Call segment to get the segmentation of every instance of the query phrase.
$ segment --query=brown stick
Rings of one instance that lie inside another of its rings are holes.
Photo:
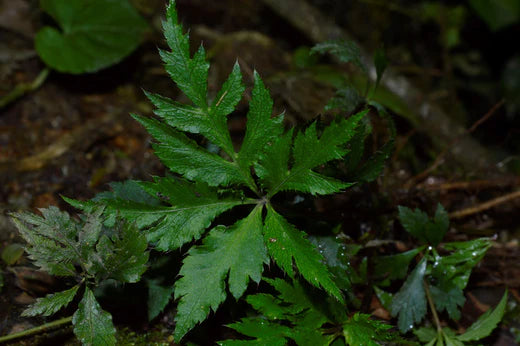
[[[518,190],[513,192],[499,197],[471,207],[454,212],[450,213],[449,217],[453,219],[456,218],[462,218],[474,214],[478,213],[509,201],[520,197],[520,190]]]

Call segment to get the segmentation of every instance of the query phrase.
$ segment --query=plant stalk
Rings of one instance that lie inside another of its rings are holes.
[[[429,305],[433,316],[437,331],[439,335],[442,333],[442,329],[439,317],[437,312],[435,306],[429,287],[428,283],[424,280],[423,279],[423,283],[428,302]]]
[[[25,330],[21,332],[11,334],[0,337],[0,344],[6,342],[21,338],[22,338],[37,334],[45,331],[51,329],[70,323],[72,320],[72,316],[68,316],[70,317],[65,317],[33,328]]]
[[[12,91],[0,98],[0,109],[4,108],[4,107],[13,102],[27,93],[35,90],[39,88],[44,82],[48,76],[50,71],[50,68],[44,68],[39,74],[31,83],[22,83],[17,85]]]

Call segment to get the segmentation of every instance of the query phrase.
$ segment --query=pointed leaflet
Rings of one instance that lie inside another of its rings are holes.
[[[222,226],[214,228],[204,240],[201,246],[193,247],[189,252],[180,271],[181,278],[175,283],[175,297],[180,299],[177,310],[175,336],[178,341],[198,323],[204,320],[210,312],[210,307],[214,312],[226,298],[225,279],[229,272],[228,284],[229,290],[237,300],[247,288],[249,278],[256,282],[260,281],[264,263],[267,263],[267,256],[262,237],[262,206],[257,206],[248,217],[239,221],[228,229]]]
[[[340,301],[344,301],[341,292],[332,279],[327,267],[324,263],[324,259],[316,249],[306,238],[304,233],[298,230],[290,224],[270,206],[268,206],[264,232],[265,242],[267,245],[269,253],[275,262],[290,276],[294,278],[293,260],[301,275],[314,286],[321,287]]]
[[[264,345],[277,346],[283,346],[288,344],[287,336],[291,334],[292,332],[290,327],[281,325],[277,323],[266,320],[260,317],[254,317],[252,318],[244,318],[239,322],[227,325],[227,327],[231,328],[244,335],[255,338],[254,340],[227,340],[218,342],[219,345],[228,346]]]
[[[390,342],[398,336],[388,330],[393,327],[379,321],[370,319],[370,315],[364,314],[356,313],[345,323],[343,325],[343,334],[348,345],[371,346],[377,346],[381,344],[378,342]]]
[[[426,258],[424,257],[419,263],[409,276],[397,294],[394,295],[391,307],[391,313],[394,317],[398,315],[398,326],[400,331],[404,333],[411,329],[414,323],[420,322],[426,313],[426,298],[423,285],[423,281],[426,270]]]
[[[241,98],[244,88],[241,81],[242,78],[238,62],[234,67],[228,79],[215,99],[211,108],[205,109],[182,104],[165,97],[156,94],[146,93],[146,95],[149,99],[157,108],[154,113],[161,117],[169,125],[175,127],[183,131],[194,133],[201,133],[213,143],[220,147],[229,154],[234,152],[233,147],[227,126],[227,120],[226,116],[232,112]]]
[[[76,294],[78,290],[79,286],[74,286],[68,290],[48,295],[42,298],[38,298],[31,306],[22,312],[22,316],[34,316],[38,315],[49,316],[55,313],[62,308],[68,305],[72,300]]]
[[[490,309],[485,313],[475,322],[467,329],[465,333],[457,337],[457,340],[462,341],[474,341],[479,340],[489,335],[496,327],[501,320],[504,314],[506,308],[508,292],[506,291],[498,305],[494,309]]]
[[[447,311],[450,317],[454,320],[459,320],[461,316],[459,306],[462,308],[466,300],[463,293],[463,290],[458,287],[452,282],[442,283],[441,287],[434,286],[430,286],[430,290],[435,306],[439,312],[445,310]]]
[[[182,26],[178,23],[175,5],[172,1],[167,9],[167,19],[163,24],[166,40],[172,52],[160,51],[161,56],[166,65],[166,70],[178,86],[199,108],[181,105],[166,98],[155,95],[149,94],[151,101],[159,108],[157,113],[164,118],[171,125],[185,131],[203,134],[212,142],[220,147],[230,156],[234,153],[233,147],[227,126],[227,115],[231,113],[241,98],[244,88],[238,63],[236,63],[230,75],[209,108],[207,102],[207,80],[209,65],[206,60],[202,45],[191,60],[189,52],[189,35],[182,34]]]
[[[79,304],[78,309],[73,316],[72,323],[74,326],[74,333],[84,345],[115,345],[116,342],[115,335],[116,330],[112,322],[112,316],[107,312],[102,310],[99,304],[96,300],[92,291],[86,286],[84,295]]]
[[[234,183],[248,183],[247,179],[241,173],[237,165],[230,162],[215,154],[209,152],[201,147],[194,141],[171,127],[151,118],[134,115],[132,116],[143,125],[147,130],[158,142],[153,145],[156,154],[159,158],[172,172],[181,174],[188,179],[206,183],[211,186],[228,185]]]
[[[250,164],[254,162],[264,150],[268,142],[273,140],[281,135],[283,131],[283,116],[271,117],[273,106],[273,102],[258,73],[255,70],[254,75],[255,83],[252,92],[252,98],[249,105],[249,111],[247,115],[247,125],[245,137],[239,155],[239,163],[248,170]]]
[[[199,239],[201,235],[214,219],[218,215],[227,210],[242,203],[240,197],[223,197],[218,195],[217,191],[204,184],[195,184],[179,178],[167,177],[162,178],[154,177],[154,182],[135,182],[151,196],[157,196],[170,205],[151,205],[121,198],[111,199],[100,199],[100,202],[105,203],[108,209],[137,224],[139,228],[148,230],[146,234],[148,241],[154,244],[158,250],[165,251],[173,250],[194,239]]]
[[[172,52],[169,52],[160,50],[160,54],[165,64],[165,69],[180,89],[192,100],[194,104],[204,109],[208,108],[206,99],[207,93],[207,79],[209,64],[205,59],[205,53],[202,45],[192,59],[190,58],[189,47],[189,34],[183,34],[182,26],[178,23],[177,12],[175,6],[175,1],[171,1],[167,8],[166,19],[163,23],[163,28],[166,41]]]
[[[283,149],[288,141],[287,134],[282,137],[269,148],[260,163],[261,168],[259,175],[263,183],[270,188],[269,196],[273,196],[278,192],[284,190],[296,190],[316,194],[327,194],[335,192],[352,185],[314,172],[312,169],[329,161],[343,157],[347,152],[344,145],[354,136],[356,127],[360,120],[368,111],[363,111],[346,119],[342,119],[327,126],[319,138],[315,122],[304,132],[299,132],[294,141],[293,150],[293,165],[289,170],[288,161],[289,149]],[[283,160],[276,161],[280,155]],[[281,153],[277,152],[281,149]]]
[[[147,279],[148,293],[148,321],[152,320],[156,317],[162,312],[169,302],[173,294],[174,290],[174,286],[170,285],[162,285],[158,279]]]
[[[41,210],[43,217],[30,213],[12,213],[11,216],[21,235],[26,240],[28,244],[25,249],[29,256],[37,266],[53,275],[64,276],[72,276],[76,274],[74,267],[74,263],[78,260],[79,255],[75,249],[75,238],[78,231],[78,226],[70,217],[67,213],[59,211],[55,206],[50,208]]]

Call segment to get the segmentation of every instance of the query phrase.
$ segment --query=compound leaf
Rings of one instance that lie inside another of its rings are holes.
[[[157,141],[153,146],[156,154],[159,158],[172,172],[180,174],[188,179],[206,183],[211,186],[228,185],[234,183],[249,183],[242,174],[237,165],[232,163],[217,155],[209,152],[201,147],[195,142],[182,133],[169,126],[151,118],[143,117],[136,115],[132,115],[136,120],[140,122]]]
[[[39,31],[35,38],[36,50],[44,62],[51,67],[61,72],[78,74],[89,72],[94,72],[118,62],[133,51],[139,44],[147,24],[127,0],[74,0],[40,0],[41,7],[46,12],[60,25],[62,32],[53,27],[46,26]]]
[[[294,277],[293,260],[299,272],[308,282],[317,287],[321,287],[337,299],[342,302],[343,298],[341,292],[334,282],[328,269],[324,263],[324,259],[312,244],[306,239],[305,234],[297,229],[289,223],[270,206],[268,206],[264,232],[265,242],[267,245],[269,253],[273,259],[289,276]]]
[[[290,152],[288,146],[293,133],[290,131],[276,141],[266,152],[259,164],[260,168],[258,172],[259,176],[270,189],[269,195],[272,196],[282,190],[294,190],[316,194],[330,194],[352,185],[352,183],[347,183],[316,173],[312,169],[329,161],[343,157],[348,152],[344,145],[354,136],[356,128],[360,120],[368,111],[363,111],[346,119],[342,119],[327,126],[319,137],[317,132],[316,121],[303,132],[298,133],[294,141],[293,150],[293,164],[291,168],[288,167]]]
[[[72,300],[76,294],[78,290],[79,286],[76,286],[64,291],[48,295],[42,298],[38,298],[31,306],[22,312],[22,316],[34,316],[38,315],[49,316],[55,313],[62,308],[68,305]]]
[[[229,209],[242,203],[241,198],[223,197],[218,195],[217,191],[204,184],[191,183],[183,179],[168,177],[160,178],[154,176],[154,182],[136,182],[147,194],[161,199],[165,203],[159,206],[141,203],[120,198],[112,199],[100,199],[113,213],[117,213],[129,220],[135,220],[139,228],[147,230],[146,234],[148,241],[154,244],[158,250],[164,251],[173,250],[194,239],[199,239],[204,230],[209,226],[216,216]]]
[[[115,335],[116,330],[112,322],[112,316],[107,312],[101,309],[100,305],[96,300],[92,291],[86,286],[84,295],[79,304],[78,309],[73,316],[72,323],[74,326],[74,333],[84,345],[115,345],[116,342]]]
[[[412,328],[414,323],[420,322],[426,313],[426,299],[423,285],[423,281],[426,270],[426,258],[423,258],[409,276],[397,294],[395,294],[391,305],[391,313],[393,317],[398,316],[398,327],[403,334]]]
[[[237,300],[247,288],[249,278],[256,282],[260,281],[264,263],[267,263],[267,255],[262,236],[262,227],[261,206],[257,206],[248,217],[239,221],[228,229],[222,226],[214,228],[204,240],[201,246],[193,247],[188,253],[180,272],[181,278],[175,283],[175,297],[180,298],[176,320],[175,336],[178,341],[192,328],[207,317],[211,309],[215,311],[226,298],[225,280],[228,275],[228,289]]]
[[[444,284],[440,287],[435,286],[431,286],[430,289],[436,308],[440,311],[446,310],[451,318],[457,321],[461,316],[459,308],[463,306],[465,302],[465,298],[463,292],[464,291],[452,283],[449,284]]]

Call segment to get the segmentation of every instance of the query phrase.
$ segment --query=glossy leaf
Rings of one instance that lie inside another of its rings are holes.
[[[226,298],[226,276],[229,290],[236,299],[240,298],[246,289],[250,278],[257,283],[260,281],[263,268],[263,264],[267,262],[267,255],[262,236],[261,207],[256,207],[247,218],[239,221],[233,226],[228,229],[222,226],[214,228],[204,240],[202,245],[194,247],[188,252],[180,272],[181,278],[175,283],[175,297],[180,299],[177,310],[175,336],[178,341],[192,328],[207,317],[211,308],[214,312]]]
[[[426,298],[423,283],[426,270],[426,260],[424,257],[408,277],[398,293],[394,295],[391,307],[391,313],[393,317],[398,316],[398,326],[400,331],[404,333],[413,328],[413,325],[420,322],[426,314]]]
[[[299,272],[308,282],[317,287],[323,287],[330,294],[340,301],[344,301],[341,292],[334,282],[330,273],[324,263],[324,259],[312,244],[306,239],[305,234],[298,230],[268,205],[264,232],[265,242],[267,246],[269,253],[273,259],[289,276],[294,277],[293,260]]]
[[[457,336],[457,340],[462,341],[476,341],[481,339],[491,334],[491,333],[502,319],[506,308],[508,292],[506,291],[498,305],[494,309],[490,309],[485,313],[475,322],[468,328],[464,334]]]
[[[358,313],[356,313],[345,323],[343,325],[343,334],[348,345],[371,346],[377,346],[381,344],[380,342],[387,342],[391,341],[397,337],[397,335],[389,330],[393,327],[392,326],[375,320],[370,319],[370,315]]]

